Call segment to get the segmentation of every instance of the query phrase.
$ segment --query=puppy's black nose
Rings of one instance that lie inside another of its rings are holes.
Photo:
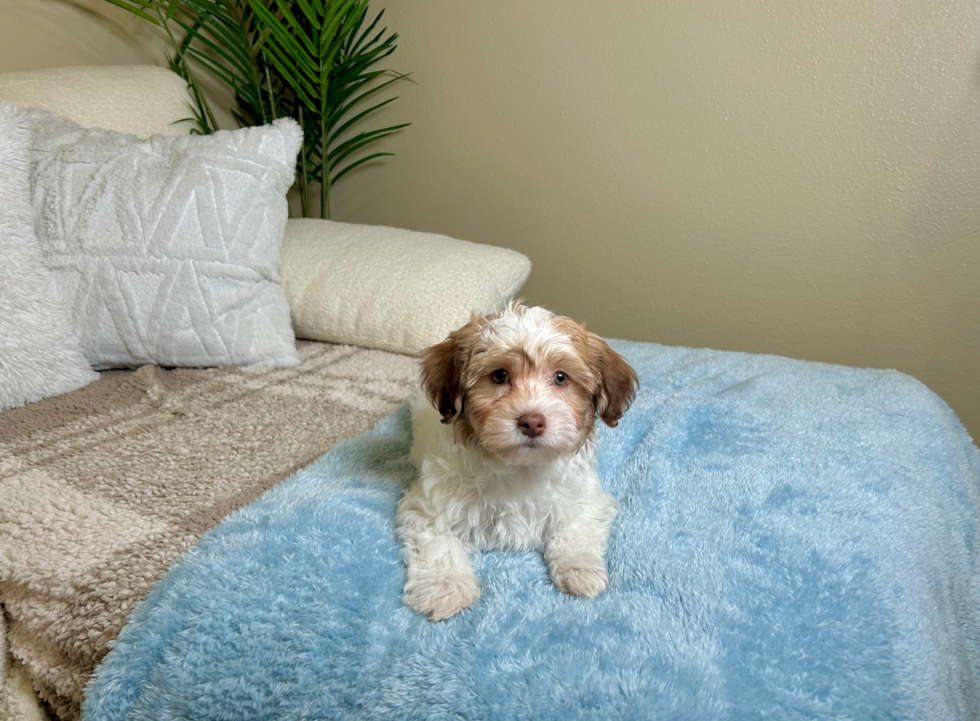
[[[545,417],[539,413],[532,413],[520,416],[517,420],[517,424],[522,434],[528,437],[533,438],[539,436],[544,433],[546,426]]]

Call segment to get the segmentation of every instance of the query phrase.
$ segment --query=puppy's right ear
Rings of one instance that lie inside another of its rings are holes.
[[[460,354],[459,332],[455,331],[443,342],[428,348],[422,352],[422,362],[421,377],[423,389],[432,404],[442,414],[442,423],[448,424],[463,409],[460,394],[461,389],[462,361]]]

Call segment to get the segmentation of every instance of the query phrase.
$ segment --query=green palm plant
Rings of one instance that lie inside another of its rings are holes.
[[[398,35],[378,28],[384,10],[368,23],[368,0],[106,0],[160,27],[171,45],[168,65],[188,82],[196,131],[207,134],[217,129],[215,118],[195,72],[196,65],[207,69],[234,93],[236,106],[230,110],[241,125],[259,125],[287,115],[297,118],[304,131],[304,142],[298,161],[297,173],[303,217],[312,215],[311,185],[319,184],[321,217],[330,218],[330,188],[355,167],[394,153],[369,151],[371,145],[410,124],[405,123],[354,133],[357,125],[398,97],[377,101],[377,94],[408,75],[375,68],[378,63],[395,52]]]

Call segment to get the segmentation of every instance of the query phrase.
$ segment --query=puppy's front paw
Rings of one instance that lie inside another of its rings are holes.
[[[434,621],[447,619],[470,606],[480,595],[478,582],[472,575],[452,574],[406,584],[403,601],[410,607]]]
[[[594,598],[603,592],[608,586],[608,577],[604,565],[584,565],[567,567],[553,570],[552,575],[555,585],[563,592],[570,595]]]

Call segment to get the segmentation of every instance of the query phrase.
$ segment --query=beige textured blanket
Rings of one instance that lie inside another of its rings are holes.
[[[338,441],[367,430],[406,398],[416,377],[417,361],[409,356],[317,343],[300,343],[301,366],[283,369],[163,370],[149,365],[135,372],[106,372],[99,381],[71,394],[0,414],[0,599],[6,612],[8,652],[52,711],[67,721],[77,719],[84,685],[135,604],[176,559],[218,521],[330,449]]]

